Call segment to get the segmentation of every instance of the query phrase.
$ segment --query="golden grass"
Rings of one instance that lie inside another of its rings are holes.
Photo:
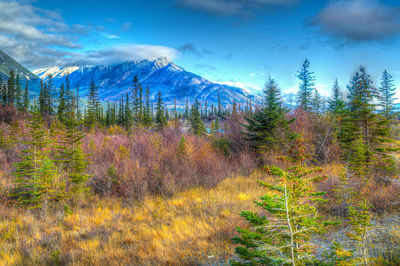
[[[235,234],[235,227],[248,225],[239,215],[242,210],[258,210],[252,202],[265,192],[255,181],[269,178],[258,172],[249,177],[229,177],[212,189],[196,188],[177,194],[171,198],[149,197],[140,203],[125,204],[118,199],[94,199],[86,206],[65,217],[55,214],[48,217],[38,217],[27,211],[3,208],[0,215],[0,265],[29,264],[45,264],[56,263],[80,265],[101,265],[139,264],[144,265],[165,264],[174,265],[206,263],[206,264],[230,260],[234,254],[234,248],[231,239]]]

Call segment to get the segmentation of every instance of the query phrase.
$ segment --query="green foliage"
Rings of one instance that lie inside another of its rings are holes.
[[[85,119],[85,124],[89,129],[93,128],[96,124],[96,123],[100,121],[99,116],[99,111],[100,109],[98,97],[97,87],[93,79],[92,80],[89,89],[88,103],[87,112]]]
[[[251,143],[252,147],[259,150],[282,149],[285,143],[289,142],[294,139],[296,135],[291,132],[289,125],[295,120],[288,120],[285,116],[289,109],[284,108],[280,99],[280,92],[274,80],[270,77],[266,85],[264,104],[264,108],[253,114],[245,117],[247,124],[242,125],[246,128],[245,137]]]
[[[59,154],[58,161],[63,168],[68,178],[67,186],[71,199],[79,199],[85,195],[89,190],[86,184],[88,180],[89,176],[86,172],[88,165],[87,155],[82,151],[82,140],[84,136],[77,128],[79,123],[76,119],[74,111],[70,110],[65,119],[66,129],[61,138],[58,145]]]
[[[252,227],[248,230],[239,228],[240,237],[234,238],[235,243],[240,244],[236,251],[241,260],[233,263],[235,264],[264,265],[291,265],[311,263],[314,258],[314,245],[310,243],[311,238],[313,234],[323,232],[323,229],[328,225],[318,213],[317,209],[318,205],[324,202],[322,197],[324,193],[320,192],[315,189],[315,183],[321,181],[322,177],[312,173],[319,172],[318,168],[310,169],[304,165],[300,158],[304,158],[304,149],[301,141],[298,141],[293,148],[294,153],[292,157],[282,159],[288,163],[292,162],[294,166],[289,166],[286,170],[273,166],[266,167],[267,172],[272,175],[279,177],[279,182],[275,184],[260,182],[261,186],[265,187],[268,191],[266,195],[262,196],[256,204],[266,212],[266,217],[252,212],[242,212],[242,217],[249,221]]]
[[[215,140],[214,138],[212,145],[213,143],[214,148],[215,148],[221,152],[224,156],[228,156],[230,153],[231,149],[229,140],[228,140],[225,138],[216,138]]]
[[[351,81],[349,88],[349,102],[340,123],[340,131],[338,136],[343,152],[343,159],[349,164],[349,168],[360,177],[370,175],[377,171],[381,171],[385,175],[394,170],[392,156],[386,146],[392,140],[387,126],[388,121],[383,117],[376,113],[376,106],[374,102],[376,95],[376,89],[372,86],[372,82],[369,75],[366,73],[365,68],[361,67],[355,74]]]
[[[15,169],[13,173],[15,186],[11,194],[17,201],[21,205],[31,208],[42,208],[46,213],[49,206],[54,203],[61,202],[64,196],[64,182],[59,177],[58,172],[53,162],[48,156],[46,149],[48,145],[46,133],[43,127],[43,123],[39,114],[36,110],[32,115],[28,122],[29,132],[27,136],[28,140],[23,142],[29,147],[22,151],[20,156],[22,160],[14,164]]]
[[[158,130],[162,130],[167,124],[167,121],[165,115],[165,109],[164,105],[162,101],[162,95],[160,91],[158,94],[157,102],[156,111],[155,123]]]
[[[351,231],[346,234],[351,239],[356,242],[356,246],[358,254],[357,259],[355,259],[355,263],[360,263],[364,265],[369,265],[369,257],[368,250],[367,235],[368,231],[372,224],[371,223],[372,215],[368,210],[372,207],[365,199],[364,201],[357,206],[358,207],[353,207],[353,206],[349,208],[349,223],[351,227]]]
[[[378,107],[379,105],[381,113],[386,119],[390,120],[394,119],[396,115],[398,110],[396,110],[395,106],[395,102],[398,98],[395,98],[396,92],[396,87],[395,87],[392,75],[387,72],[387,70],[385,70],[382,75],[380,87],[378,89],[379,95],[378,99],[379,101]]]
[[[306,59],[302,66],[301,70],[297,73],[297,76],[300,81],[299,90],[297,97],[297,103],[298,103],[300,107],[307,111],[311,111],[312,99],[312,92],[314,91],[315,81],[314,73],[309,70],[310,66],[310,62]]]
[[[190,129],[193,134],[200,136],[205,134],[206,133],[206,129],[202,120],[200,112],[201,106],[198,100],[196,99],[195,103],[192,106],[190,114]]]

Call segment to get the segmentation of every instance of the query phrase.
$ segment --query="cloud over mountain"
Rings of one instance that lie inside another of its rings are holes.
[[[5,51],[20,62],[28,67],[33,68],[43,67],[51,65],[61,65],[63,66],[74,65],[82,66],[114,63],[132,60],[154,59],[160,57],[166,57],[174,60],[179,54],[177,50],[163,46],[140,44],[120,44],[96,50],[92,50],[85,49],[85,45],[80,41],[82,37],[86,37],[95,34],[107,39],[119,39],[118,35],[108,32],[106,28],[100,25],[94,25],[89,23],[86,25],[68,25],[63,19],[60,13],[42,9],[36,7],[30,2],[23,2],[0,0],[0,49]],[[131,22],[125,22],[121,27],[121,31],[128,30],[131,26]]]

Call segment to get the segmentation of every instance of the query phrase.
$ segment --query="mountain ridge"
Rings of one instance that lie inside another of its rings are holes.
[[[137,76],[144,89],[149,86],[152,99],[155,99],[158,91],[162,92],[164,102],[171,105],[176,100],[181,106],[188,100],[191,104],[197,99],[211,103],[218,103],[218,93],[222,104],[231,104],[235,98],[238,103],[246,104],[248,97],[257,101],[257,96],[252,95],[243,89],[210,81],[196,74],[192,73],[177,65],[167,58],[162,57],[153,60],[131,61],[110,65],[104,65],[81,67],[53,67],[38,69],[32,72],[44,79],[51,73],[55,86],[60,86],[65,80],[69,73],[69,78],[72,88],[79,84],[83,97],[87,94],[92,77],[99,88],[99,94],[101,99],[107,101],[115,101],[126,94],[131,92],[132,83],[134,76]]]

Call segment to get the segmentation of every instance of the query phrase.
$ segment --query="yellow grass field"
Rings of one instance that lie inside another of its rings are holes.
[[[235,227],[248,224],[239,215],[242,210],[257,210],[253,202],[265,192],[255,181],[268,179],[261,173],[256,173],[248,177],[229,177],[212,189],[196,188],[177,194],[171,198],[149,197],[140,203],[128,204],[116,199],[94,199],[86,206],[65,217],[55,214],[48,217],[38,217],[24,210],[2,208],[0,212],[0,265],[29,264],[44,264],[105,265],[137,264],[144,265],[166,264],[173,265],[211,263],[229,261],[234,255],[234,246],[231,239],[235,234]]]

